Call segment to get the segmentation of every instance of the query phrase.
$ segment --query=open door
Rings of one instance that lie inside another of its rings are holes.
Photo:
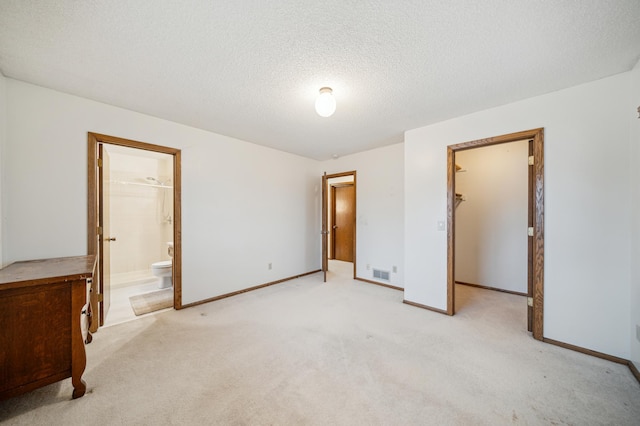
[[[333,232],[331,241],[332,249],[332,258],[343,261],[350,262],[354,261],[355,201],[355,189],[353,183],[340,183],[331,185],[331,196],[332,202],[331,206],[332,222],[332,230]]]
[[[110,193],[109,158],[103,146],[115,145],[172,155],[173,159],[173,237],[174,241],[173,270],[174,298],[174,309],[182,309],[182,276],[181,177],[181,153],[179,149],[125,139],[113,136],[88,132],[87,149],[87,254],[97,255],[98,260],[98,270],[94,278],[91,290],[91,311],[93,316],[90,328],[91,333],[95,333],[100,325],[103,325],[109,310],[110,302],[109,260],[109,245],[117,240],[109,232],[109,199],[106,195]]]
[[[327,217],[327,206],[328,202],[327,197],[327,176],[325,171],[321,179],[322,185],[322,228],[321,232],[322,236],[322,261],[323,281],[326,282],[327,281],[328,259],[328,240]]]
[[[322,246],[322,270],[324,274],[324,283],[327,279],[327,272],[329,268],[329,245],[330,225],[336,225],[336,218],[332,216],[330,222],[329,213],[329,183],[332,187],[349,186],[352,188],[351,212],[349,216],[346,220],[350,223],[342,227],[352,237],[345,242],[350,246],[346,250],[350,251],[345,255],[352,260],[342,259],[353,263],[353,278],[356,279],[356,228],[355,224],[356,212],[356,170],[328,175],[327,176],[326,171],[322,177]],[[335,231],[342,226],[338,223],[338,228],[333,229],[335,236]],[[339,181],[333,181],[338,178],[344,178]],[[335,250],[332,250],[333,257],[335,257]],[[337,202],[333,200],[333,206]],[[350,226],[351,230],[347,230]]]
[[[98,300],[99,308],[99,325],[104,326],[110,305],[110,245],[112,241],[116,241],[116,237],[111,237],[110,230],[110,168],[109,155],[103,144],[99,144],[98,170],[99,198],[98,209],[99,237],[99,259],[98,263],[100,280]]]

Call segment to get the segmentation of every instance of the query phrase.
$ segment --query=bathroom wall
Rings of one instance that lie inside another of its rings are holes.
[[[152,278],[150,267],[152,263],[169,259],[166,242],[173,240],[172,210],[173,202],[173,191],[171,187],[162,188],[155,182],[147,179],[149,176],[171,186],[173,156],[107,145],[106,149],[110,156],[111,183],[110,204],[110,219],[111,237],[115,237],[116,241],[110,243],[111,252],[111,285],[115,287],[147,278]]]
[[[528,140],[520,141],[456,152],[455,161],[463,169],[455,175],[455,191],[462,194],[464,199],[455,209],[455,277],[457,281],[522,293],[527,293],[527,276],[528,176]]]

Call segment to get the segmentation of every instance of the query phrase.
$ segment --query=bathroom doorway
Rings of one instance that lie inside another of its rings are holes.
[[[92,290],[92,332],[101,326],[118,324],[159,310],[171,308],[179,309],[181,297],[180,260],[180,150],[89,133],[89,253],[98,254],[98,269]]]

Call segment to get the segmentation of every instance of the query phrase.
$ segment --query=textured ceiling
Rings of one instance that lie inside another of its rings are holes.
[[[504,0],[338,1],[156,0],[152,1],[0,0],[0,69],[5,76],[320,160],[402,141],[404,131],[468,113],[549,92],[630,70],[640,58],[640,0],[576,0],[538,1]],[[320,118],[314,111],[314,99],[322,86],[333,87],[338,109],[331,118]]]

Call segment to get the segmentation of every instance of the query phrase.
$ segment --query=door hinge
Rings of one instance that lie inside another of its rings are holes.
[[[528,236],[534,236],[534,228],[532,227],[528,227]]]
[[[98,293],[97,296],[97,301],[99,302],[103,302],[104,300],[104,295],[102,293]]]
[[[528,165],[534,165],[534,156],[529,156],[528,159]]]
[[[103,160],[102,158],[98,158],[97,161],[98,167],[103,167]]]
[[[527,306],[532,307],[533,307],[533,297],[527,297]]]
[[[102,235],[103,233],[103,228],[100,226],[98,226],[97,229],[97,233],[98,235]]]

